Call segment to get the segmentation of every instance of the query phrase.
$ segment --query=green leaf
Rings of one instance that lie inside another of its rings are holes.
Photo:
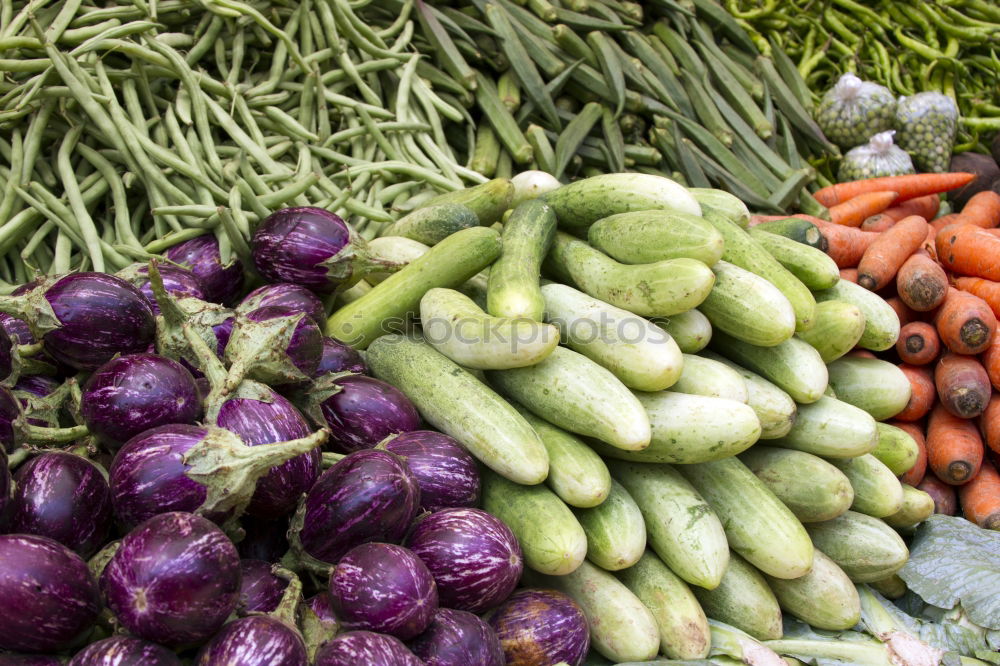
[[[910,548],[910,558],[899,574],[909,587],[931,605],[950,609],[960,603],[971,621],[989,629],[1000,629],[1000,533],[983,529],[964,519],[934,514],[918,528]]]

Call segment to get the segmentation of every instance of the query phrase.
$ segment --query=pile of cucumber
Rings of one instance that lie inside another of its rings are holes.
[[[610,174],[524,192],[517,182],[499,179],[440,198],[371,244],[374,251],[409,264],[389,277],[354,287],[328,321],[328,334],[364,350],[373,375],[394,384],[412,400],[427,423],[459,440],[484,465],[483,506],[510,526],[524,550],[527,584],[556,588],[574,597],[589,618],[594,650],[613,662],[705,658],[712,651],[760,650],[781,637],[783,612],[822,630],[849,630],[861,617],[857,583],[889,588],[909,555],[901,534],[934,511],[929,495],[897,481],[916,461],[918,446],[906,432],[884,422],[907,406],[911,386],[899,368],[866,352],[891,348],[900,332],[897,315],[881,298],[839,277],[836,265],[822,251],[783,235],[747,228],[749,214],[744,203],[724,191],[686,188],[666,178],[641,174]]]

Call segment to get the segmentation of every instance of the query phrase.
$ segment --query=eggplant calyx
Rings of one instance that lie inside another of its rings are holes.
[[[271,384],[288,384],[306,381],[310,378],[293,363],[286,352],[302,318],[308,316],[303,312],[295,315],[260,321],[249,320],[244,314],[237,316],[230,341],[225,350],[225,356],[230,365],[224,393],[231,393],[247,376]]]
[[[388,273],[396,272],[407,264],[377,257],[370,251],[364,239],[351,229],[349,233],[349,242],[335,254],[317,265],[325,268],[329,280],[338,284],[337,291],[341,291],[355,284],[368,275],[375,272]]]
[[[61,428],[48,427],[33,425],[25,423],[19,426],[24,436],[24,440],[33,444],[54,444],[70,442],[83,438],[90,434],[88,428],[84,425]]]
[[[359,374],[348,371],[344,372],[328,373],[312,381],[309,387],[297,393],[295,397],[295,403],[306,416],[318,427],[324,427],[328,426],[321,407],[326,401],[344,390],[338,382],[342,378]]]
[[[345,458],[347,454],[332,452],[323,452],[321,455],[322,460],[321,465],[324,470],[331,467]]]
[[[95,579],[99,580],[105,568],[117,552],[121,545],[121,540],[116,540],[109,543],[89,559],[87,563],[89,569]]]
[[[6,296],[0,297],[0,311],[23,320],[28,326],[32,334],[37,340],[41,340],[46,333],[59,329],[63,326],[46,297],[47,290],[66,276],[62,275],[51,277],[43,280],[25,294],[18,296]]]
[[[301,634],[296,622],[296,611],[303,600],[302,591],[302,584],[300,578],[292,571],[283,567],[279,564],[273,564],[271,570],[272,574],[289,582],[283,593],[282,598],[275,610],[268,614],[272,617],[281,621]]]
[[[336,636],[339,630],[339,625],[323,622],[307,603],[302,602],[298,609],[298,625],[305,644],[310,663],[314,662],[316,654],[321,646]]]
[[[287,535],[290,546],[290,550],[286,554],[281,561],[282,566],[294,571],[304,570],[320,576],[330,576],[335,564],[317,559],[306,551],[300,537],[304,524],[306,497],[304,496],[291,520]]]

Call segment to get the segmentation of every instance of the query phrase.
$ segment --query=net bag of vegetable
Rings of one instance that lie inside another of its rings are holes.
[[[845,73],[831,89],[825,93],[817,111],[817,122],[828,138],[842,148],[849,148],[860,145],[873,135],[892,128],[895,119],[896,101],[892,93],[886,88],[875,83],[863,81],[852,73]]]
[[[954,100],[947,95],[937,92],[922,92],[906,97],[900,97],[896,107],[896,127],[898,131],[899,146],[909,152],[916,164],[922,171],[938,173],[948,171],[957,129],[959,110]]]
[[[914,165],[908,153],[893,143],[894,129],[874,134],[867,143],[851,149],[843,157],[838,172],[838,179],[843,182],[868,178],[909,174],[915,173]]]

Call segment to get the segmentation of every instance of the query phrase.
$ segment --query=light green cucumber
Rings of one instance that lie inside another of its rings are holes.
[[[735,552],[731,552],[728,566],[719,586],[712,590],[693,588],[694,593],[708,617],[733,626],[760,640],[773,640],[783,636],[781,611],[777,599],[761,573]]]
[[[742,341],[759,346],[774,346],[788,339],[794,334],[796,325],[795,311],[785,295],[765,278],[726,261],[720,261],[711,267],[717,278],[711,292],[698,308],[710,321],[714,329],[724,332]]]
[[[912,385],[904,373],[895,364],[879,359],[847,357],[836,360],[828,365],[830,384],[836,392],[839,399],[854,405],[866,411],[877,420],[883,420],[894,416],[905,408],[911,396]]]
[[[900,510],[893,514],[884,518],[885,522],[892,527],[898,529],[906,529],[911,528],[922,522],[934,513],[934,500],[929,494],[922,490],[903,484],[903,500]]]
[[[575,433],[597,438],[613,446],[630,450],[638,450],[648,447],[651,437],[649,420],[639,401],[611,372],[582,355],[564,347],[556,347],[544,361],[530,367],[487,371],[487,380],[502,393],[515,400],[549,422]]]
[[[621,484],[612,480],[610,493],[602,503],[592,508],[575,509],[574,512],[587,537],[587,557],[591,562],[608,571],[617,571],[631,566],[637,562],[644,552],[646,544],[646,530],[642,514],[635,501]]]
[[[763,446],[756,446],[740,454],[740,459],[767,487],[777,497],[782,501],[801,522],[818,522],[833,519],[848,510],[854,500],[854,491],[847,476],[835,466],[817,456],[797,450]]]
[[[866,412],[843,401],[824,395],[816,402],[806,405],[799,404],[795,422],[786,436],[768,442],[773,445],[802,451],[829,458],[851,458],[869,453],[877,446],[878,434],[875,422]]]
[[[696,353],[708,346],[712,333],[711,324],[705,315],[696,309],[692,309],[685,312],[673,315],[667,318],[655,319],[654,323],[671,335],[683,353]]]
[[[489,316],[471,298],[453,289],[434,288],[427,291],[420,302],[420,318],[424,339],[442,354],[464,367],[479,369],[498,369],[517,368],[537,364],[546,358],[559,343],[560,336],[557,327],[526,318],[516,319]]]
[[[415,405],[426,422],[456,439],[486,466],[516,483],[540,484],[548,475],[548,458],[545,447],[535,431],[505,399],[425,342],[394,334],[379,339],[368,349],[366,360],[374,376],[388,382],[403,392]]]
[[[482,476],[482,504],[484,509],[504,522],[515,535],[523,551],[525,565],[536,571],[556,576],[561,576],[575,571],[584,560],[587,550],[587,537],[582,527],[568,507],[550,490],[544,485],[527,486],[516,483],[486,470]]]
[[[482,227],[473,227],[453,234],[424,254],[352,302],[333,312],[327,323],[327,335],[358,349],[364,349],[374,340],[387,332],[387,328],[394,322],[404,322],[418,311],[420,300],[429,289],[436,287],[455,288],[492,263],[500,254],[500,236],[496,231]]]
[[[558,327],[561,338],[566,345],[609,370],[626,386],[635,390],[650,391],[662,390],[674,384],[681,375],[683,361],[681,352],[674,340],[663,329],[632,313],[608,304],[566,285],[550,283],[543,286],[541,290],[545,306],[545,320]]]
[[[528,585],[555,589],[568,595],[580,606],[588,622],[592,648],[613,662],[646,661],[656,656],[660,643],[660,635],[655,618],[638,597],[612,574],[584,560],[577,570],[567,575],[545,576],[526,571],[524,580]]]
[[[379,260],[407,265],[430,250],[430,246],[418,241],[402,236],[381,236],[368,242],[369,249],[373,257]],[[366,275],[365,280],[372,286],[385,280],[392,273],[374,272]]]
[[[817,226],[813,223],[800,218],[785,218],[764,222],[754,226],[753,229],[757,229],[787,238],[825,252],[828,247],[828,241]]]
[[[846,301],[853,304],[859,308],[865,317],[865,329],[857,345],[873,351],[883,351],[892,347],[898,338],[900,327],[898,316],[882,297],[846,280],[841,280],[831,288],[815,292],[817,303],[832,300]]]
[[[905,595],[908,589],[905,582],[896,573],[886,578],[869,583],[870,587],[888,599],[894,600],[900,598]]]
[[[794,422],[797,408],[795,403],[787,393],[759,375],[744,368],[715,352],[703,351],[700,356],[724,363],[738,372],[745,382],[748,396],[747,403],[756,413],[761,429],[760,440],[766,440],[781,437],[788,433]]]
[[[817,303],[816,312],[816,322],[811,329],[798,333],[797,336],[811,345],[817,350],[825,363],[829,363],[841,357],[855,347],[863,334],[865,326],[865,317],[858,307],[845,301],[831,300]]]
[[[831,463],[838,467],[848,478],[854,491],[854,500],[851,506],[852,510],[878,518],[883,518],[899,511],[903,501],[903,490],[901,484],[891,470],[870,453],[847,459],[831,459]]]
[[[683,369],[680,377],[671,388],[674,392],[720,398],[746,403],[748,399],[748,393],[746,383],[740,374],[727,365],[709,358],[688,354],[683,354]]]
[[[644,518],[649,545],[670,569],[688,583],[710,589],[718,587],[728,563],[729,550],[722,524],[707,502],[677,470],[669,465],[608,461],[612,477],[623,485],[638,505]]]
[[[689,191],[681,185],[665,177],[636,173],[615,173],[595,176],[578,180],[545,194],[540,198],[552,206],[556,213],[560,227],[577,233],[586,231],[589,226],[598,220],[612,215],[634,211],[667,210],[701,216],[701,207]]]
[[[871,453],[882,462],[897,476],[905,475],[916,462],[919,455],[919,446],[910,434],[904,430],[892,425],[880,422],[875,425],[878,432],[878,443],[876,447]]]
[[[386,228],[381,236],[401,236],[431,246],[436,244],[448,236],[463,229],[480,225],[480,221],[475,211],[464,205],[456,203],[443,203],[422,207],[404,216]]]
[[[783,610],[815,628],[833,631],[841,631],[853,628],[861,618],[860,600],[854,583],[835,562],[819,550],[815,549],[812,569],[803,576],[792,580],[769,577],[768,582]]]
[[[752,408],[741,402],[719,398],[664,391],[653,393],[635,393],[649,417],[652,430],[651,446],[639,451],[626,451],[594,441],[590,443],[602,456],[637,462],[686,464],[714,460],[734,455],[753,445],[759,437],[760,424]]]
[[[702,208],[702,212],[713,211],[728,218],[744,229],[748,228],[750,217],[750,213],[745,203],[739,198],[730,193],[723,190],[707,188],[689,188],[689,191]]]
[[[744,342],[719,331],[715,331],[710,344],[712,349],[736,363],[757,373],[789,394],[797,403],[806,404],[814,402],[822,396],[828,382],[827,368],[817,351],[809,344],[795,337],[789,339],[773,347],[761,347]]]
[[[807,573],[812,564],[813,548],[805,528],[785,505],[737,458],[731,457],[717,461],[680,466],[679,471],[703,496],[723,524],[729,546],[763,572],[779,578],[796,578]]]
[[[605,464],[592,448],[575,436],[541,419],[522,407],[515,404],[517,410],[538,434],[548,454],[549,464],[549,473],[545,482],[562,500],[572,507],[594,507],[604,502],[610,492],[611,484],[610,474]]]
[[[759,243],[790,272],[808,288],[812,290],[828,289],[836,285],[840,278],[839,268],[833,259],[825,252],[788,238],[761,229],[753,228],[749,231],[751,237]]]
[[[551,245],[556,226],[555,216],[550,207],[538,200],[528,200],[517,206],[503,228],[502,235],[503,248],[500,257],[491,267],[487,295],[487,311],[496,317],[525,318],[542,321],[545,305],[539,286],[541,264]]]
[[[618,573],[618,577],[640,600],[652,614],[658,627],[660,636],[660,652],[671,659],[701,659],[709,655],[711,635],[705,614],[690,587],[673,572],[651,551],[647,550],[635,565]]]
[[[783,266],[759,243],[730,219],[709,211],[704,216],[724,237],[725,247],[722,258],[727,261],[764,278],[770,282],[783,293],[791,305],[795,313],[797,331],[808,330],[814,322],[816,302],[812,294],[804,284]]]
[[[479,224],[485,227],[499,221],[504,212],[510,207],[515,191],[514,184],[507,178],[497,178],[481,184],[463,189],[445,193],[436,196],[426,202],[423,207],[428,207],[443,204],[460,204],[472,210],[479,220]]]
[[[883,579],[897,572],[906,562],[909,554],[905,544],[899,535],[882,520],[857,512],[850,511],[830,521],[808,524],[806,528],[815,546],[839,565],[854,583],[866,583]]]
[[[627,264],[644,264],[669,259],[685,257],[698,260],[710,266],[719,260],[723,252],[723,239],[721,234],[700,216],[670,211],[648,210],[613,215],[597,221],[588,230],[589,243],[618,261]]]
[[[716,278],[710,268],[702,262],[686,258],[673,259],[647,264],[628,265],[617,262],[585,242],[565,233],[558,232],[545,264],[547,270],[564,282],[573,284],[586,293],[605,302],[642,316],[665,317],[684,312],[699,305],[708,295]]]

